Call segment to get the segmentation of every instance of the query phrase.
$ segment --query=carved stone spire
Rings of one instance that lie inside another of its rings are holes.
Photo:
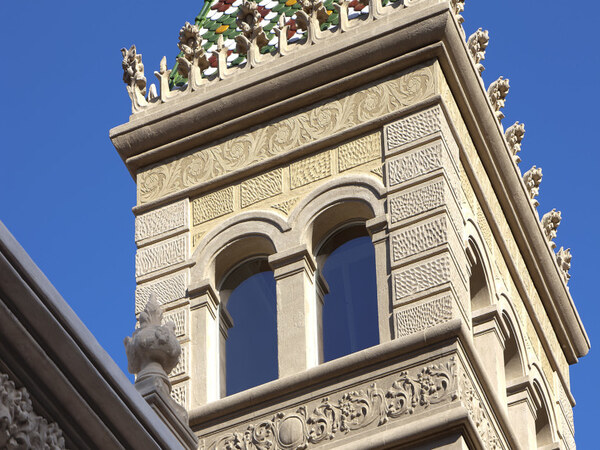
[[[552,209],[551,211],[545,214],[542,218],[541,223],[545,236],[553,250],[557,245],[552,241],[556,238],[558,226],[559,226],[562,219],[560,211],[556,211],[556,209]]]
[[[566,284],[567,284],[571,276],[570,277],[569,271],[571,267],[571,263],[572,257],[571,253],[570,248],[565,250],[562,246],[559,250],[556,255],[558,265],[560,269],[562,277]]]
[[[501,76],[489,86],[487,93],[495,113],[497,119],[500,121],[504,118],[504,114],[500,111],[505,105],[505,100],[507,95],[509,91],[509,79],[505,79]]]
[[[209,67],[209,63],[202,45],[202,39],[198,27],[187,22],[180,30],[178,46],[184,56],[177,58],[178,65],[177,70],[183,77],[188,78],[188,85],[195,89],[200,83],[202,79],[202,71]]]
[[[129,50],[122,48],[121,51],[123,58],[122,62],[123,74],[123,80],[127,86],[127,90],[132,102],[132,111],[135,112],[148,104],[145,98],[146,92],[146,78],[144,74],[144,66],[142,62],[142,55],[137,53],[135,45],[132,45]]]
[[[506,130],[505,135],[509,148],[513,156],[514,161],[518,164],[521,160],[517,153],[521,152],[521,143],[524,137],[525,133],[525,126],[517,121],[510,127]]]
[[[542,179],[542,169],[534,166],[526,172],[523,176],[523,180],[525,185],[527,189],[528,195],[534,207],[536,208],[540,205],[536,198],[539,194],[539,187],[541,183]]]
[[[480,62],[485,59],[485,51],[489,43],[489,34],[488,30],[483,31],[482,28],[480,28],[475,32],[468,38],[467,45],[472,58],[475,63],[477,69],[479,74],[481,75],[485,68]]]
[[[262,19],[260,12],[258,10],[258,5],[254,1],[244,0],[239,7],[236,22],[237,26],[241,29],[242,33],[235,38],[236,42],[236,50],[239,54],[246,55],[249,53],[253,43],[259,49],[268,44],[268,40],[260,24]]]

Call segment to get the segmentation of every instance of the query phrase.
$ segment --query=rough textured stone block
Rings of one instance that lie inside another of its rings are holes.
[[[338,168],[340,172],[356,167],[367,162],[375,160],[381,157],[381,133],[379,132],[364,136],[344,144],[338,147]]]
[[[291,188],[294,189],[327,177],[331,175],[331,157],[329,152],[324,152],[291,164],[290,168]]]
[[[445,149],[442,140],[437,141],[402,155],[389,161],[387,173],[388,175],[388,186],[392,187],[401,183],[443,167],[445,160],[444,155]]]
[[[135,220],[135,238],[136,242],[158,236],[165,233],[189,226],[188,215],[188,200],[185,199],[138,216]]]
[[[186,296],[187,284],[187,278],[186,274],[182,272],[172,276],[163,278],[157,281],[142,284],[136,289],[135,296],[136,314],[142,311],[149,298],[150,293],[154,292],[158,302],[162,305]]]
[[[448,218],[441,216],[403,229],[396,234],[392,235],[391,240],[393,261],[396,262],[402,259],[436,247],[448,241]]]
[[[187,240],[186,236],[179,236],[142,249],[138,250],[136,254],[136,278],[184,261],[187,259]]]
[[[232,212],[234,211],[234,187],[229,187],[224,189],[214,192],[193,200],[192,205],[193,224],[197,225]]]
[[[163,317],[163,323],[173,322],[175,325],[175,334],[178,338],[187,334],[187,310],[181,309],[176,311],[165,313]]]
[[[282,169],[278,169],[250,179],[241,183],[241,204],[242,208],[279,194],[283,192],[282,179]]]
[[[446,296],[400,311],[396,312],[396,323],[397,337],[405,336],[422,331],[433,326],[449,321],[452,317],[452,297]]]
[[[446,255],[442,256],[416,264],[407,268],[401,269],[394,273],[394,294],[397,301],[403,298],[442,284],[449,281],[451,276],[451,266],[452,262],[450,256]]]

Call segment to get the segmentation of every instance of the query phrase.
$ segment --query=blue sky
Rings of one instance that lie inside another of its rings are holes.
[[[135,43],[143,56],[148,80],[165,54],[171,67],[175,60],[178,30],[186,20],[192,21],[202,7],[201,2],[179,2],[170,6],[161,1],[118,1],[91,2],[59,1],[0,2],[0,44],[4,63],[0,75],[2,106],[0,114],[0,217],[106,349],[125,371],[126,363],[122,339],[133,331],[134,253],[132,207],[135,201],[135,185],[108,139],[108,129],[128,120],[130,105],[122,79],[120,48]],[[600,162],[597,147],[600,60],[595,47],[599,5],[587,0],[567,5],[563,2],[550,1],[492,2],[467,0],[465,15],[467,36],[480,26],[491,30],[484,75],[486,86],[500,75],[510,78],[511,87],[507,102],[505,126],[517,120],[525,122],[527,131],[521,154],[523,172],[533,165],[542,166],[544,175],[539,199],[541,214],[555,207],[562,211],[563,221],[559,229],[557,243],[573,249],[571,292],[593,344],[600,342],[599,308],[597,298],[599,199],[598,169]],[[599,389],[590,388],[589,379],[599,371],[600,364],[594,350],[572,369],[572,388],[576,398],[576,439],[581,449],[598,444],[595,438]]]

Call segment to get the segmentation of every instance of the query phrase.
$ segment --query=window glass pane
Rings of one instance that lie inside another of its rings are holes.
[[[330,288],[330,293],[325,296],[323,310],[323,344],[324,362],[379,344],[374,247],[370,238],[365,236],[350,240],[333,251],[326,261],[323,270],[323,274]]]
[[[227,304],[227,309],[233,319],[234,325],[228,332],[226,355],[226,388],[227,396],[278,378],[276,310],[276,291],[273,273],[269,271],[252,275],[236,287],[229,297]]]

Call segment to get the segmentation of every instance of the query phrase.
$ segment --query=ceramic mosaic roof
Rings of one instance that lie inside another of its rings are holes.
[[[243,0],[207,0],[200,13],[195,20],[203,40],[203,47],[206,52],[211,55],[209,59],[210,67],[203,71],[203,76],[209,76],[217,71],[217,56],[213,54],[217,49],[217,41],[221,35],[224,40],[224,44],[228,49],[227,66],[239,66],[246,61],[246,56],[236,52],[236,46],[235,37],[242,32],[236,25],[237,12]],[[278,38],[273,29],[282,16],[288,26],[288,39],[290,43],[301,40],[305,32],[296,25],[296,11],[302,8],[302,0],[261,0],[258,4],[258,11],[262,18],[261,24],[269,43],[261,48],[261,53],[269,53],[274,51]],[[335,0],[324,0],[323,5],[327,11],[328,18],[321,26],[321,30],[334,29],[339,24],[339,15],[334,6]],[[347,17],[351,20],[368,13],[368,0],[352,0],[349,5]],[[170,86],[183,86],[187,81],[177,70],[177,64],[171,73]],[[382,6],[401,0],[382,0]]]

